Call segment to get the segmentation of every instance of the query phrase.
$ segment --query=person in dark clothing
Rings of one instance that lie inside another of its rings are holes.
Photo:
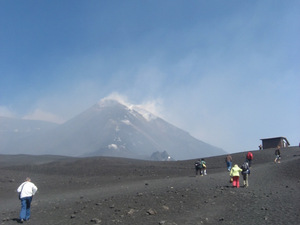
[[[250,169],[247,161],[245,161],[241,167],[242,171],[241,174],[242,172],[243,177],[244,187],[248,187],[249,183],[248,185],[248,177],[250,174]]]
[[[200,159],[195,162],[195,167],[196,177],[198,174],[198,172],[200,176],[201,174],[201,160]]]
[[[279,145],[275,151],[276,158],[275,158],[274,162],[276,163],[280,163],[281,158],[280,147]]]

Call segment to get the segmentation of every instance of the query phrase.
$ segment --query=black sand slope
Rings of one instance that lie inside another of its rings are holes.
[[[236,189],[231,187],[223,156],[207,158],[208,176],[195,176],[193,164],[195,160],[191,160],[171,162],[154,162],[128,159],[95,157],[96,158],[51,158],[43,156],[36,157],[33,161],[31,156],[0,156],[0,224],[18,224],[18,217],[20,205],[15,188],[29,175],[39,190],[32,203],[32,218],[25,224],[40,225],[53,225],[72,224],[76,225],[89,224],[119,224],[128,225],[153,224],[176,225],[188,224],[192,225],[205,224],[243,224],[247,225],[268,224],[299,224],[300,218],[300,148],[296,147],[282,149],[282,160],[280,164],[274,164],[274,149],[254,151],[254,159],[249,180],[249,187]],[[234,163],[241,164],[244,160],[246,152],[232,154]]]

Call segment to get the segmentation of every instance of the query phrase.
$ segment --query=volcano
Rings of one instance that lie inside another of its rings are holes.
[[[187,132],[177,127],[154,115],[142,108],[128,106],[112,99],[103,99],[95,105],[63,124],[54,127],[41,134],[34,134],[22,139],[9,153],[13,153],[40,154],[47,154],[82,157],[93,156],[106,156],[121,157],[139,159],[151,159],[151,155],[155,152],[166,152],[172,159],[179,160],[220,155],[225,153],[225,151],[201,141],[193,137]]]

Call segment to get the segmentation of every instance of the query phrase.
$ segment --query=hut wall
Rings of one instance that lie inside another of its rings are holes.
[[[268,139],[262,140],[263,149],[274,148],[275,148],[279,145],[280,147],[284,147],[283,144],[283,142],[281,138],[276,138],[272,139]]]

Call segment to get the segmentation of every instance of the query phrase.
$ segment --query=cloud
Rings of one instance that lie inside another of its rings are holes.
[[[115,100],[124,105],[129,106],[131,105],[128,100],[126,96],[124,95],[122,95],[117,92],[114,92],[108,95],[108,96],[103,98],[102,100],[101,98],[101,102],[103,100]]]
[[[16,117],[15,113],[6,106],[0,106],[0,116],[7,117]]]
[[[143,103],[139,105],[136,106],[138,106],[145,109],[146,110],[158,116],[163,116],[163,112],[162,114],[163,108],[163,100],[161,99],[156,99],[154,100],[150,100]]]
[[[50,122],[56,123],[60,124],[64,122],[64,120],[58,116],[48,112],[46,112],[40,109],[36,109],[35,111],[30,114],[24,116],[22,119],[31,120],[38,120]]]
[[[111,99],[115,100],[131,109],[141,108],[157,116],[163,116],[163,105],[162,107],[163,100],[161,99],[153,99],[142,101],[142,103],[140,104],[134,104],[129,101],[127,96],[125,95],[123,95],[117,92],[114,92],[105,97],[101,100]]]

